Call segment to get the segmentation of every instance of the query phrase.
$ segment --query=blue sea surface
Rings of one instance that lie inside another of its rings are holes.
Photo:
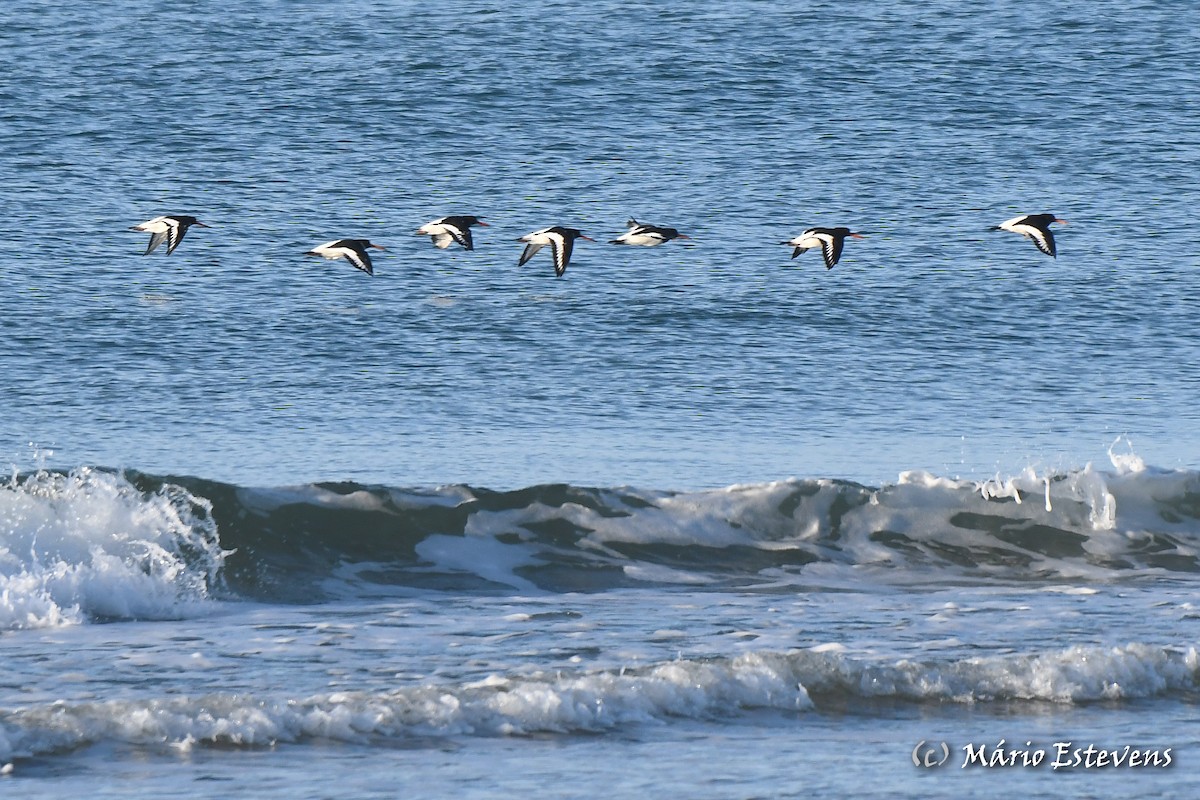
[[[261,797],[344,796],[336,784],[308,785],[313,758],[359,765],[355,796],[391,796],[397,763],[419,761],[431,797],[483,794],[489,773],[503,790],[588,798],[626,762],[645,768],[618,786],[621,797],[666,793],[694,774],[688,797],[881,794],[962,797],[1016,778],[1030,798],[1105,789],[1194,798],[1198,779],[1184,754],[1170,771],[1072,776],[1028,769],[943,780],[910,767],[928,713],[954,737],[1026,738],[1070,730],[1116,747],[1132,735],[1195,752],[1194,582],[1200,533],[1200,242],[1195,211],[1200,205],[1200,7],[1187,3],[610,3],[241,2],[201,4],[7,0],[0,13],[0,463],[16,476],[0,493],[0,648],[32,665],[68,649],[95,656],[56,678],[30,666],[0,687],[0,763],[32,798],[89,785],[111,759],[121,797],[139,776],[159,796],[236,794],[206,771],[234,770]],[[871,597],[922,619],[940,618],[959,580],[976,585],[970,604],[1059,621],[1026,642],[1011,630],[988,641],[964,618],[929,636],[928,677],[969,672],[963,691],[866,694],[812,690],[813,674],[871,672],[921,655],[900,621],[823,612],[802,635],[763,632],[780,611],[829,592]],[[469,668],[453,667],[458,646],[421,627],[416,640],[437,654],[387,661],[410,643],[401,624],[371,648],[310,650],[275,661],[254,632],[286,628],[317,636],[321,606],[361,637],[381,615],[498,625]],[[491,680],[518,697],[596,696],[620,711],[580,718],[472,705]],[[183,667],[197,658],[255,661],[222,723],[204,723],[206,683]],[[548,250],[519,268],[520,236],[551,224],[583,229],[567,273],[556,278]],[[416,228],[444,214],[478,214],[474,251],[435,248]],[[782,244],[810,226],[854,229],[835,268]],[[305,251],[343,236],[379,242],[374,277]],[[1056,213],[1057,259],[995,226],[1011,216]],[[164,213],[201,219],[170,257],[129,227]],[[626,666],[674,687],[698,681],[712,661],[728,667],[700,699],[622,688]],[[542,612],[582,620],[569,653],[515,620]],[[631,218],[689,234],[655,249],[609,245]],[[1017,690],[967,666],[977,656],[1043,664]],[[852,663],[818,667],[768,654],[828,645]],[[1113,614],[1127,591],[1141,610],[1170,608],[1152,629]],[[776,767],[806,746],[794,769],[757,769],[747,755],[722,773],[720,754],[769,753]],[[848,751],[892,786],[821,768]],[[314,718],[336,707],[373,720],[353,736]],[[445,682],[462,715],[448,722],[421,699]],[[154,680],[105,677],[124,658],[155,672]],[[57,702],[74,709],[74,736],[48,722]],[[1076,675],[1074,659],[1104,664],[1098,688]],[[539,671],[575,670],[584,687],[545,683]],[[401,737],[378,714],[419,720]],[[114,719],[172,720],[132,733]],[[631,590],[626,618],[605,616]],[[711,618],[676,609],[712,603]],[[600,775],[580,774],[584,751]]]
[[[238,4],[223,9],[98,3],[79,15],[68,5],[11,3],[5,15],[0,164],[4,178],[4,449],[17,464],[29,459],[28,444],[55,451],[54,463],[139,467],[257,483],[343,477],[415,485],[461,480],[510,487],[551,480],[693,487],[800,475],[886,480],[909,468],[982,476],[1035,464],[1073,466],[1097,459],[1123,433],[1152,464],[1196,467],[1197,303],[1196,164],[1200,139],[1188,6],[1066,4],[1014,14],[1011,6],[724,3],[630,9],[610,3],[434,8],[408,3]],[[519,235],[552,223],[579,227],[603,244],[580,243],[568,273],[556,281],[546,255],[518,269]],[[783,242],[811,225],[845,225],[864,232],[829,273],[813,253],[793,261]],[[375,279],[302,254],[319,241],[361,236],[386,245]],[[214,229],[193,229],[175,255],[141,257],[147,237],[125,229],[162,213],[192,213]],[[1057,260],[990,226],[1012,216],[1049,210],[1066,219]],[[434,250],[415,228],[448,212],[482,215],[475,252]],[[629,218],[678,227],[694,239],[647,251],[606,245]]]

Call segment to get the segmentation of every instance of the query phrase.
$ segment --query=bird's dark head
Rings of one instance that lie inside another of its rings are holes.
[[[373,243],[368,240],[357,240],[362,247],[367,248],[371,248],[383,251],[386,251],[386,247]]]
[[[1054,213],[1042,213],[1040,214],[1029,215],[1026,219],[1028,223],[1044,227],[1048,226],[1052,223],[1068,224],[1067,221],[1059,218]]]
[[[582,230],[561,226],[555,226],[547,230],[550,232],[556,233],[564,237],[571,239],[581,238],[591,241],[595,240],[583,234]]]

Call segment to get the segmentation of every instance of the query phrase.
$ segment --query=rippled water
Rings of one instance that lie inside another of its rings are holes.
[[[1153,464],[1195,466],[1195,228],[1196,89],[1185,79],[1197,54],[1186,8],[1069,5],[1013,14],[1009,5],[920,7],[740,3],[634,10],[607,3],[467,7],[454,14],[409,4],[237,4],[227,9],[96,4],[80,15],[67,5],[10,4],[5,26],[2,130],[5,366],[3,448],[21,462],[27,441],[54,450],[65,465],[89,462],[261,481],[348,477],[417,484],[456,480],[514,487],[544,480],[691,486],[824,474],[881,481],[913,466],[970,475],[1044,462],[1070,467],[1098,457],[1123,432]],[[605,242],[631,217],[679,227],[695,238],[646,251],[581,242],[567,276],[555,281],[545,255],[518,270],[519,235],[551,223],[574,225]],[[791,262],[781,242],[811,224],[847,224],[866,233],[827,274],[814,253]],[[124,229],[160,213],[193,213],[215,229],[194,229],[176,255],[141,257],[145,236]],[[386,245],[375,280],[301,253],[335,236],[364,236]],[[1049,209],[1067,219],[1057,261],[990,225],[1015,214]],[[475,253],[436,251],[412,232],[425,220],[456,211],[484,216]]]
[[[879,485],[908,470],[979,479],[1033,472],[1061,476],[1129,449],[1152,467],[1198,469],[1199,310],[1196,162],[1200,161],[1199,10],[1180,3],[699,3],[633,7],[613,2],[437,5],[398,2],[175,4],[9,0],[0,11],[0,462],[20,468],[95,465],[264,487],[340,478],[401,488],[456,483],[507,490],[548,483],[667,491],[800,478],[843,478]],[[590,741],[463,743],[457,795],[516,751],[546,776],[572,774],[579,749],[603,765],[646,757],[621,734]],[[518,268],[519,236],[554,223],[585,230],[565,277],[555,279],[547,253]],[[783,242],[811,225],[846,225],[863,233],[829,272],[814,251],[793,260]],[[127,228],[162,213],[193,213],[213,229],[193,229],[174,255],[142,256],[147,236]],[[482,215],[474,252],[434,250],[415,228],[449,212]],[[389,248],[375,257],[376,277],[303,254],[316,243],[364,236]],[[1057,260],[992,225],[1017,214],[1048,211],[1059,215]],[[134,625],[84,626],[80,638],[26,644],[35,655],[66,648],[140,647]],[[679,228],[693,238],[648,250],[609,246],[628,218]],[[236,759],[252,782],[308,757],[193,750],[191,765]],[[797,729],[776,720],[716,727],[749,754]],[[757,769],[743,758],[744,793],[780,796],[808,785],[793,773]],[[1107,640],[1107,611],[1037,645],[1050,653]],[[671,730],[677,756],[711,762],[713,730],[699,722]],[[869,712],[845,736],[911,738],[905,715]],[[669,614],[652,612],[614,625],[637,643],[674,628]],[[155,761],[157,787],[168,792],[212,776]],[[347,758],[377,759],[363,774],[362,794],[387,790],[380,752],[349,747]],[[1183,607],[1151,635],[1124,640],[1190,647],[1172,628],[1191,613]],[[682,658],[729,657],[733,650],[706,634]],[[519,674],[523,650],[498,644],[501,674]],[[1076,708],[1063,726],[1090,731],[1102,714]],[[1125,707],[1115,729],[1145,732],[1147,718]],[[845,619],[819,623],[815,640],[838,643]],[[1037,593],[1024,604],[1052,615],[1075,613]],[[904,769],[908,755],[893,740],[877,763]],[[225,632],[244,645],[250,623],[235,610]],[[16,554],[3,575],[27,574],[38,553]],[[825,711],[800,730],[841,735]],[[622,792],[662,791],[652,769]],[[896,592],[897,605],[931,614],[922,602]],[[858,785],[851,776],[825,785],[835,795]],[[331,669],[359,669],[364,662],[349,654]],[[161,664],[175,663],[169,646],[152,645]],[[112,685],[94,689],[99,701],[124,695]],[[1191,703],[1170,701],[1164,714],[1186,715]],[[164,694],[202,689],[182,679]],[[1017,730],[1050,723],[1032,713]]]

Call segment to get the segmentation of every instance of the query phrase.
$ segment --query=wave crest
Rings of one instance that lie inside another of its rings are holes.
[[[210,503],[177,486],[161,482],[150,494],[140,490],[119,474],[84,467],[65,473],[41,471],[22,477],[16,475],[0,488],[0,630],[73,624],[89,619],[170,618],[185,614],[209,597],[227,553],[221,549]]]
[[[471,683],[414,685],[386,692],[342,692],[292,699],[233,694],[40,706],[0,714],[0,762],[108,741],[151,747],[189,748],[197,744],[255,747],[317,739],[357,742],[425,737],[598,733],[679,719],[714,719],[761,709],[792,713],[840,706],[847,700],[925,704],[1013,702],[1085,703],[1196,695],[1200,658],[1194,648],[1182,650],[1133,643],[1118,647],[1077,646],[1041,654],[1013,654],[945,661],[869,662],[822,650],[747,653],[733,658],[681,659],[640,667],[565,674],[494,675]]]
[[[949,581],[1102,581],[1189,575],[1200,571],[1200,472],[1131,468],[1109,472],[1091,468],[971,482],[912,471],[879,488],[835,479],[787,480],[691,492],[553,484],[502,492],[462,485],[417,489],[345,483],[255,489],[188,477],[164,477],[81,468],[65,474],[40,472],[0,487],[0,628],[61,624],[88,618],[170,617],[220,587],[238,596],[292,603],[386,591],[575,592],[657,584],[791,590],[870,583],[927,584]]]
[[[1104,472],[1090,468],[1039,475],[1030,470],[1012,478],[978,482],[905,472],[896,483],[876,488],[834,479],[790,480],[694,492],[546,485],[502,493],[462,485],[420,490],[345,483],[256,490],[207,484],[192,490],[213,498],[225,546],[238,549],[229,574],[242,591],[275,597],[302,584],[340,591],[365,583],[423,589],[506,591],[589,591],[651,583],[676,583],[730,588],[750,584],[801,587],[832,582],[935,582],[945,580],[1105,580],[1200,572],[1200,472],[1151,470]]]

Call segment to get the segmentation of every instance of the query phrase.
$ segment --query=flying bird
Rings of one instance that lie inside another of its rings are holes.
[[[373,276],[373,266],[367,248],[386,250],[384,246],[376,245],[365,239],[339,239],[322,244],[307,252],[306,255],[316,255],[332,260],[343,258],[350,262],[354,267]]]
[[[865,238],[859,233],[852,233],[848,227],[815,227],[806,230],[792,239],[781,243],[795,247],[791,258],[795,258],[811,248],[821,247],[824,260],[827,269],[832,269],[839,261],[846,237],[859,238]]]
[[[1003,230],[1020,234],[1030,239],[1042,253],[1056,258],[1056,243],[1049,226],[1053,223],[1068,224],[1066,220],[1060,219],[1050,213],[1043,213],[1020,216],[1007,220],[990,229]]]
[[[148,246],[143,255],[149,255],[165,241],[167,242],[167,252],[169,256],[177,247],[183,239],[188,229],[193,226],[206,228],[212,227],[201,222],[193,216],[181,215],[166,215],[153,218],[129,229],[135,231],[152,233]]]
[[[457,215],[443,217],[432,221],[422,226],[416,231],[417,235],[430,235],[433,245],[440,249],[446,249],[452,242],[456,242],[468,251],[473,250],[473,240],[470,228],[474,225],[487,226],[489,225],[474,215]]]
[[[586,236],[580,230],[559,226],[553,226],[536,231],[519,238],[518,241],[527,242],[526,246],[519,260],[518,266],[524,265],[544,246],[549,244],[552,248],[556,276],[561,277],[569,264],[575,240],[581,238],[590,241],[596,241]]]
[[[690,237],[673,228],[642,224],[631,218],[627,223],[629,230],[609,243],[616,244],[652,247],[660,245],[672,239],[689,239]]]

